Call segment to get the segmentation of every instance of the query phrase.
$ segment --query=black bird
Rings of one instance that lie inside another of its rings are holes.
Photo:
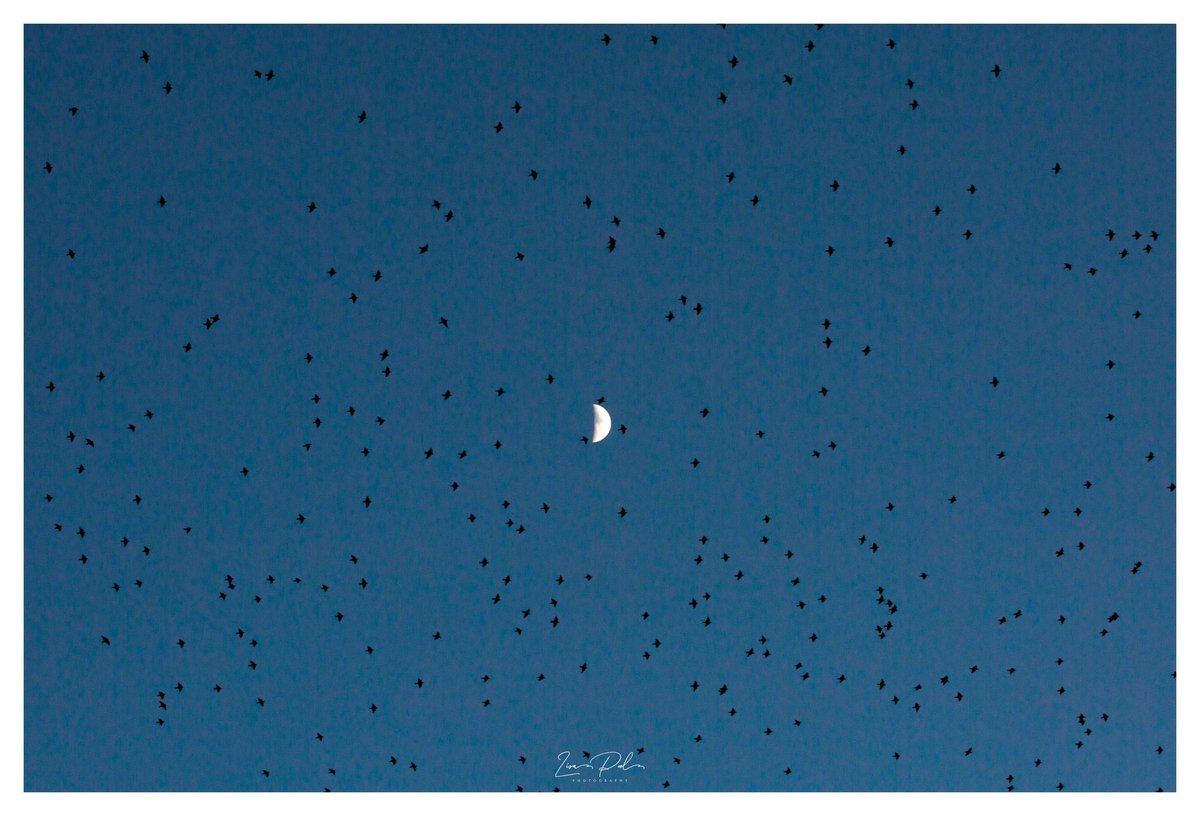
[[[994,76],[998,78],[1001,72],[1000,66],[998,64],[993,66],[992,72]]]
[[[170,94],[172,90],[172,84],[168,81],[162,87],[166,94]]]
[[[150,59],[150,55],[144,49],[141,53],[140,58],[143,62],[148,63]]]
[[[357,117],[357,119],[360,124],[364,122],[367,117],[366,111],[363,109]]]

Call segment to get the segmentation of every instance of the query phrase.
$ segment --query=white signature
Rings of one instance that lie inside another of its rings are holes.
[[[634,752],[630,752],[623,756],[618,751],[607,751],[592,755],[589,762],[577,763],[570,762],[570,751],[562,751],[557,756],[560,764],[555,774],[555,778],[578,776],[583,774],[583,769],[593,770],[599,779],[606,771],[621,770],[626,771],[636,769],[645,769],[644,765],[633,762]]]

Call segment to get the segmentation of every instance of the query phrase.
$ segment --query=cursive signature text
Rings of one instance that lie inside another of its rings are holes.
[[[617,770],[626,771],[636,769],[645,769],[644,765],[633,762],[634,752],[630,752],[624,756],[618,751],[608,751],[595,754],[590,757],[590,762],[572,763],[570,751],[562,751],[556,756],[560,763],[555,775],[556,778],[578,776],[584,774],[584,769],[594,771],[597,778],[602,778],[605,772]]]

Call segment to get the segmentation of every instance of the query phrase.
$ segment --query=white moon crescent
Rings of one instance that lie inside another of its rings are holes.
[[[594,422],[592,442],[597,443],[606,438],[610,431],[612,426],[611,418],[607,410],[598,404],[593,404]]]

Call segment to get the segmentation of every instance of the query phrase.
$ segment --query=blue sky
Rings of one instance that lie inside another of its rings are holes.
[[[30,27],[25,30],[25,785],[27,790],[535,790],[553,787],[694,790],[1006,790],[1129,790],[1174,789],[1175,552],[1174,29],[1165,27],[708,26],[239,28]],[[636,751],[639,767],[611,784],[555,778],[560,753]],[[599,396],[626,431],[589,446],[591,405]]]

